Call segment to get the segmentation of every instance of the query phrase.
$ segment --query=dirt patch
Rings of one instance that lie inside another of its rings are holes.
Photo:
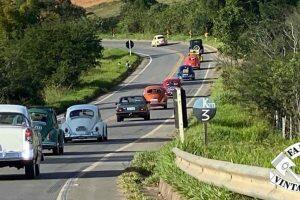
[[[109,3],[114,1],[118,1],[116,0],[71,0],[72,3],[79,6],[86,8],[98,5],[104,3]]]

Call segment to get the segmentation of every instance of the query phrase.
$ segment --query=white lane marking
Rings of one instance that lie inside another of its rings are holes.
[[[67,200],[67,197],[70,187],[75,184],[74,183],[78,181],[79,178],[83,176],[86,172],[89,172],[93,170],[101,164],[102,164],[102,161],[114,155],[115,154],[128,148],[139,142],[141,140],[145,138],[150,136],[158,131],[161,127],[173,119],[168,119],[164,121],[164,122],[148,133],[136,140],[116,150],[115,152],[107,154],[99,160],[83,170],[75,177],[68,179],[61,189],[58,195],[57,200]],[[197,91],[194,96],[197,96],[203,88],[203,84],[202,83],[200,87]],[[209,71],[209,69],[208,69],[205,74],[204,79],[206,79]],[[187,105],[189,105],[192,103],[193,99],[191,99],[188,103]],[[209,64],[208,68],[210,68],[211,64]],[[173,115],[170,117],[172,118],[175,116]]]
[[[150,55],[137,52],[134,53],[144,56],[149,57],[150,60],[149,61],[147,65],[137,74],[129,81],[124,85],[120,88],[112,93],[108,95],[102,99],[98,101],[92,103],[97,104],[98,104],[104,101],[112,96],[118,92],[125,88],[130,84],[137,78],[149,67],[152,62],[153,59],[152,58]]]
[[[104,97],[103,98],[103,99],[93,102],[90,103],[92,104],[98,104],[102,102],[119,92],[123,89],[127,87],[129,85],[145,71],[151,64],[153,59],[152,58],[150,55],[141,53],[139,52],[134,52],[137,54],[147,57],[149,57],[149,61],[145,67],[129,81],[125,84],[122,86],[117,90],[111,93]],[[56,118],[59,120],[60,120],[64,118],[64,117],[65,116],[61,115]]]

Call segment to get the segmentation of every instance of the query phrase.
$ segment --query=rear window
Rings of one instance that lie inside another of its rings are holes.
[[[87,117],[92,118],[94,116],[94,112],[92,110],[86,109],[81,109],[79,110],[75,110],[70,112],[70,118],[83,117]]]
[[[0,125],[8,125],[17,126],[21,126],[28,123],[27,122],[27,121],[24,115],[17,113],[0,113]]]
[[[146,91],[148,92],[146,93],[155,94],[160,94],[163,92],[159,89],[150,89]]]
[[[42,122],[47,123],[48,117],[47,118],[47,114],[43,113],[40,113],[32,112],[34,113],[30,113],[30,114],[32,121],[37,122]]]
[[[135,96],[137,97],[124,97],[120,99],[120,103],[125,104],[140,103],[145,103],[145,99],[144,98],[140,96]]]
[[[170,81],[166,84],[169,86],[178,86],[179,84],[179,82],[177,81]]]

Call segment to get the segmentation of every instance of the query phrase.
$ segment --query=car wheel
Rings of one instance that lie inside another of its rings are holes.
[[[125,119],[123,117],[119,116],[117,116],[117,122],[121,122]]]
[[[59,155],[63,155],[64,153],[64,148],[65,147],[61,146],[59,148]]]
[[[165,104],[164,107],[164,109],[167,109],[167,104]]]
[[[35,176],[35,166],[33,162],[31,162],[25,165],[25,174],[26,178],[31,179],[33,179]]]
[[[52,150],[54,155],[59,155],[60,154],[59,149],[59,147],[54,147]]]
[[[40,164],[35,164],[35,172],[36,176],[39,176],[40,174]]]
[[[101,136],[97,138],[97,142],[102,142],[103,140],[103,136]]]
[[[106,128],[106,132],[105,130],[106,135],[104,136],[104,140],[107,141],[108,139],[108,135],[107,126]]]
[[[150,114],[148,114],[145,118],[144,116],[144,120],[150,120]]]

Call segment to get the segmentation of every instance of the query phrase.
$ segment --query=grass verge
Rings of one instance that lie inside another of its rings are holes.
[[[83,74],[80,79],[80,84],[74,88],[71,89],[65,88],[47,87],[44,92],[45,100],[47,105],[55,108],[57,112],[61,112],[71,105],[80,103],[84,103],[90,101],[98,96],[103,94],[107,92],[117,85],[123,80],[140,64],[141,60],[138,56],[134,54],[130,57],[127,51],[119,49],[105,49],[103,52],[103,57],[101,61],[101,66],[96,67],[91,69]],[[125,65],[127,60],[131,65],[130,69],[127,69]]]
[[[171,185],[187,199],[252,199],[249,197],[231,192],[226,189],[213,186],[200,182],[194,178],[186,174],[177,167],[174,162],[175,158],[171,148],[177,147],[185,151],[201,156],[212,159],[224,160],[235,163],[272,168],[271,161],[282,151],[291,144],[298,142],[298,139],[290,140],[286,140],[282,138],[278,132],[274,130],[264,118],[258,113],[250,110],[233,101],[234,94],[223,89],[222,80],[220,79],[214,84],[212,97],[215,101],[217,106],[217,114],[213,120],[209,123],[209,142],[207,147],[203,142],[202,125],[193,118],[190,119],[189,127],[185,132],[186,136],[185,141],[182,145],[178,138],[166,145],[157,152],[153,152],[155,166],[151,172],[149,177],[145,177],[140,181],[143,185],[157,183],[160,177]],[[143,167],[141,162],[138,166],[135,162],[135,168]],[[299,161],[296,160],[296,165],[299,166]],[[296,173],[300,170],[296,168]],[[143,156],[142,153],[137,156]],[[144,160],[142,157],[138,160]]]
[[[144,34],[136,33],[133,34],[127,33],[120,34],[115,34],[114,38],[111,34],[99,34],[99,37],[105,39],[120,39],[142,40],[152,40],[155,34],[149,33],[142,33]],[[203,40],[203,43],[214,47],[217,48],[221,47],[222,43],[217,40],[217,39],[213,37],[209,37],[205,38],[204,36],[196,36],[196,35],[192,37],[194,39],[199,38]],[[178,41],[187,42],[191,39],[189,35],[169,35],[169,36],[167,39],[170,41]]]

